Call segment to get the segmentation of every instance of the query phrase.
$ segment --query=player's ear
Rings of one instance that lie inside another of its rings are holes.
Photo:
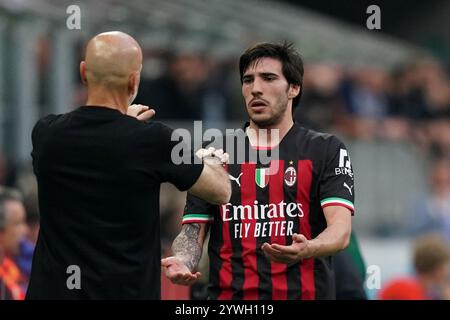
[[[84,85],[87,85],[86,69],[86,65],[85,61],[81,61],[80,66],[80,76],[81,80]]]
[[[300,85],[296,84],[291,84],[289,85],[288,98],[293,99],[298,96],[298,95],[300,91]]]

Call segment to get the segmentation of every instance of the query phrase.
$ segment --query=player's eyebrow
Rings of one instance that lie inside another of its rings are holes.
[[[265,78],[268,77],[273,77],[278,78],[279,76],[278,74],[271,72],[259,72],[261,73],[256,73],[260,76]],[[244,79],[242,80],[250,79],[254,78],[255,75],[252,73],[246,73],[242,78]]]
[[[278,79],[279,75],[278,74],[270,72],[262,72],[258,74],[263,77],[277,77]]]

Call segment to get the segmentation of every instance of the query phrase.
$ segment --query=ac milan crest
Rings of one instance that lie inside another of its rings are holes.
[[[287,186],[291,187],[292,186],[295,184],[297,175],[295,168],[291,166],[289,166],[286,170],[284,174],[284,180]]]

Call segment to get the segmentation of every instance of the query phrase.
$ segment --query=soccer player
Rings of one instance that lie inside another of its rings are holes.
[[[142,52],[137,42],[129,35],[119,32],[106,32],[98,35],[89,41],[84,61],[80,65],[81,78],[88,90],[87,105],[65,114],[47,116],[37,122],[32,133],[33,150],[32,154],[34,171],[38,184],[41,226],[33,260],[31,278],[27,294],[28,299],[160,299],[160,258],[159,203],[160,183],[165,182],[173,183],[179,190],[185,190],[210,202],[218,204],[227,202],[231,193],[230,183],[226,172],[220,164],[208,163],[206,158],[203,164],[175,164],[171,157],[172,150],[178,142],[171,139],[173,130],[161,123],[138,121],[152,116],[154,112],[147,107],[136,105],[129,107],[137,93],[142,65]],[[189,154],[192,162],[194,154]]]
[[[293,109],[299,101],[302,89],[303,63],[299,54],[289,44],[262,43],[248,49],[241,55],[239,66],[243,94],[249,119],[242,132],[245,137],[245,161],[235,161],[233,154],[239,157],[241,150],[226,150],[230,155],[230,162],[227,168],[232,185],[232,194],[230,202],[219,206],[208,203],[193,196],[188,196],[183,218],[183,228],[172,244],[173,256],[162,260],[166,275],[175,283],[189,285],[198,279],[197,267],[206,233],[210,227],[209,251],[210,273],[208,293],[210,299],[335,299],[335,293],[332,255],[348,246],[351,229],[351,219],[354,209],[354,179],[349,154],[343,143],[333,135],[320,133],[305,129],[293,122]],[[266,165],[260,161],[262,152],[269,152],[273,157]],[[279,138],[264,139],[263,129],[268,130],[267,136],[272,137],[272,132],[278,132]]]

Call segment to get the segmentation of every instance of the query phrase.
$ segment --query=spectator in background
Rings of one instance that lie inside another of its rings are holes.
[[[412,214],[410,228],[410,232],[415,235],[431,232],[437,232],[446,237],[450,244],[450,161],[447,159],[439,159],[434,162],[431,169],[429,177],[429,191],[425,194],[418,197],[412,209]]]
[[[40,217],[38,212],[37,201],[37,195],[35,195],[36,199],[29,199],[31,198],[24,199],[24,204],[26,211],[26,222],[28,231],[25,237],[21,239],[20,244],[20,253],[15,257],[15,261],[18,266],[21,270],[28,281],[30,277],[32,264],[33,255],[38,236],[40,225]]]
[[[197,120],[201,119],[202,111],[202,104],[200,100],[200,96],[207,73],[206,66],[202,63],[202,59],[198,56],[191,54],[181,54],[172,57],[169,61],[167,73],[161,77],[153,81],[149,81],[143,80],[138,96],[136,98],[136,102],[139,103],[144,101],[148,104],[157,106],[158,119],[170,119]]]
[[[26,227],[27,232],[24,235],[19,242],[19,251],[15,254],[12,257],[15,263],[20,270],[24,278],[23,288],[26,289],[31,272],[32,260],[35,246],[37,239],[37,234],[39,231],[39,216],[36,210],[32,210],[33,206],[28,198],[28,202],[24,200],[23,193],[16,189],[4,188],[0,188],[0,196],[14,203],[13,209],[20,212],[19,215],[25,215]],[[27,208],[31,209],[30,212]]]
[[[415,141],[425,152],[429,152],[434,156],[442,157],[443,156],[450,157],[450,87],[449,74],[442,65],[434,61],[424,61],[414,66],[414,75],[417,83],[415,87],[416,100],[415,103],[420,105],[421,115],[421,122],[414,134]],[[414,104],[414,101],[407,102]]]
[[[20,253],[20,242],[26,234],[25,214],[25,210],[22,202],[20,193],[12,189],[1,188],[0,191],[0,300],[23,300],[25,296],[26,282],[25,278],[13,259]]]
[[[440,235],[433,234],[429,234],[421,237],[416,240],[414,246],[413,261],[415,272],[415,276],[395,279],[388,283],[381,290],[379,296],[380,300],[439,300],[443,299],[450,300],[450,284],[449,280],[450,260],[450,247]]]
[[[21,167],[21,171],[18,175],[17,186],[23,196],[23,203],[25,207],[26,215],[26,221],[28,228],[27,236],[21,240],[20,253],[16,258],[16,262],[28,279],[30,278],[32,261],[34,250],[37,240],[40,227],[40,222],[38,198],[37,182],[32,170],[31,166]]]
[[[40,226],[40,218],[37,201],[37,196],[36,194],[36,199],[25,199],[25,203],[24,204],[26,209],[27,215],[27,216],[26,220],[29,232],[27,234],[27,240],[34,245],[36,244],[39,232]]]
[[[297,123],[307,128],[319,131],[325,131],[334,126],[340,115],[343,111],[344,105],[343,97],[339,89],[342,78],[342,70],[338,66],[327,64],[314,64],[305,67],[304,87],[308,89],[305,92],[299,107],[294,111],[294,118]]]
[[[412,121],[418,121],[425,120],[428,116],[428,112],[424,97],[423,86],[423,79],[421,79],[419,64],[408,64],[398,68],[391,74],[392,82],[390,96],[390,103],[389,112],[390,116]]]
[[[375,67],[367,67],[354,70],[347,80],[342,84],[342,91],[344,96],[346,109],[345,112],[347,116],[340,124],[340,129],[344,132],[357,137],[370,139],[378,135],[379,123],[387,117],[389,109],[389,100],[387,94],[390,79],[388,75],[383,69]]]
[[[145,102],[151,105],[157,106],[157,119],[190,121],[199,120],[208,120],[213,123],[224,121],[226,109],[226,100],[224,92],[222,92],[220,80],[214,70],[213,65],[207,58],[198,53],[177,53],[169,59],[168,64],[167,73],[160,77],[154,80],[148,79],[143,79],[136,101],[138,103]]]
[[[436,157],[450,157],[450,118],[443,118],[439,117],[426,123],[425,127],[423,132],[425,141],[424,142],[425,151]]]
[[[5,155],[0,151],[0,185],[7,186],[11,187],[15,185],[16,181],[17,171],[15,167],[10,163]]]

